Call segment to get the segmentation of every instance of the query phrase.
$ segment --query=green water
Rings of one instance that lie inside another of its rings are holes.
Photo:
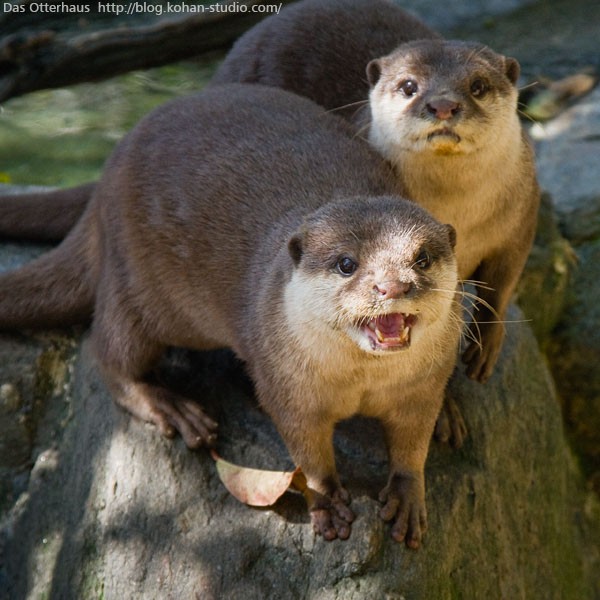
[[[53,185],[63,187],[97,179],[105,160],[118,140],[145,114],[158,105],[174,97],[202,89],[218,64],[216,60],[181,63],[145,71],[134,72],[99,83],[88,83],[55,90],[45,90],[9,100],[0,106],[0,183]]]

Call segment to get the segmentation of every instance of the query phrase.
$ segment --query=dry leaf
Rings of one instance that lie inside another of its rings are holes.
[[[269,471],[244,467],[234,464],[223,459],[213,450],[211,454],[216,463],[217,471],[222,482],[229,492],[238,500],[251,506],[263,507],[273,505],[289,488],[304,492],[306,488],[306,479],[298,466],[293,472]]]

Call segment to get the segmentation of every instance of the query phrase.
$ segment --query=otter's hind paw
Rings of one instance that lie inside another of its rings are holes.
[[[197,402],[174,393],[161,387],[144,383],[137,383],[125,387],[125,393],[119,395],[116,399],[118,403],[135,416],[143,420],[154,424],[164,437],[173,438],[178,431],[188,448],[194,449],[205,446],[212,447],[216,444],[217,423],[207,415]]]
[[[453,398],[446,394],[443,406],[436,423],[434,435],[436,440],[441,443],[449,444],[452,448],[457,449],[461,448],[468,434],[467,428],[459,408]]]

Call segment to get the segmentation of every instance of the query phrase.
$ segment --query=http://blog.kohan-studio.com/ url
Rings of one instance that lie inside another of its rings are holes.
[[[175,2],[157,3],[132,1],[134,2],[100,2],[83,5],[64,2],[33,2],[25,4],[19,4],[8,2],[3,2],[3,13],[76,13],[89,14],[93,12],[120,15],[124,14],[128,15],[150,13],[160,16],[164,14],[182,14],[240,13],[262,13],[266,14],[279,13],[283,3],[273,4],[262,4],[248,5],[237,2],[202,4],[193,4],[185,2]]]

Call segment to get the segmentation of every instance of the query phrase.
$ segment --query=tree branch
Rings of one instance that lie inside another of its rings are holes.
[[[181,0],[141,2],[108,2],[113,12],[103,12],[99,9],[108,3],[61,1],[41,2],[22,0],[10,3],[12,10],[0,16],[0,101],[40,89],[59,87],[85,81],[94,81],[132,70],[154,67],[227,47],[242,33],[268,14],[264,7],[275,4],[277,0],[230,0],[212,4],[213,12],[167,12],[168,7],[189,7],[198,10],[200,5],[184,4]],[[58,12],[40,12],[39,6],[53,7]],[[130,14],[126,14],[128,7],[137,7],[143,10]],[[68,12],[64,5],[77,8],[82,12]],[[125,12],[117,14],[121,7]]]

